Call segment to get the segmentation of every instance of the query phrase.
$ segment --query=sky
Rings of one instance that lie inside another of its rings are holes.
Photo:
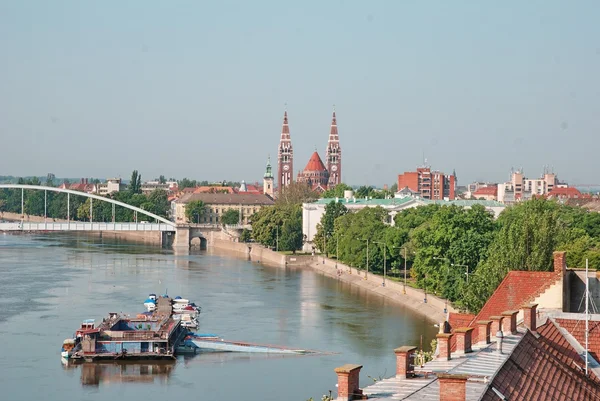
[[[60,177],[129,177],[135,168],[146,178],[167,177],[254,182],[262,179],[268,155],[275,166],[283,113],[288,110],[296,173],[305,166],[316,147],[323,158],[335,104],[342,150],[343,181],[352,185],[393,185],[399,172],[412,171],[426,159],[431,168],[451,173],[455,168],[461,186],[475,180],[507,181],[511,168],[523,168],[527,177],[537,177],[546,165],[571,184],[598,184],[600,180],[595,162],[600,146],[600,1],[511,1],[497,2],[449,1],[196,1],[55,1],[5,0],[0,5],[0,175],[44,175],[51,172]]]

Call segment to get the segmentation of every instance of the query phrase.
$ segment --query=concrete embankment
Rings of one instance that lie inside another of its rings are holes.
[[[208,242],[212,247],[222,250],[233,251],[241,257],[245,257],[251,260],[270,263],[283,267],[296,267],[300,268],[307,267],[327,276],[355,285],[395,301],[423,315],[433,322],[441,322],[447,319],[444,310],[446,306],[446,301],[430,294],[425,294],[423,290],[406,287],[401,283],[387,279],[383,287],[383,276],[369,273],[365,280],[365,272],[350,267],[332,260],[318,256],[302,255],[284,255],[270,250],[254,243],[250,244],[240,243],[218,238],[213,238]],[[448,306],[448,311],[455,312],[454,308]]]

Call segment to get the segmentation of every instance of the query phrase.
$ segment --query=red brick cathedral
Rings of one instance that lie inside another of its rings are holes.
[[[297,176],[297,182],[306,182],[313,190],[322,191],[333,187],[341,182],[342,173],[341,154],[335,111],[334,110],[332,120],[326,152],[325,165],[316,150],[312,155],[303,171],[300,171]],[[280,190],[293,182],[293,151],[289,129],[287,111],[285,111],[278,153],[278,183]]]

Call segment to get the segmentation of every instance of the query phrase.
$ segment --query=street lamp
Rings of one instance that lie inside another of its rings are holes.
[[[458,264],[451,264],[451,266],[456,267],[464,267],[466,270],[465,274],[466,276],[466,282],[468,285],[469,279],[469,270],[468,265]]]
[[[447,297],[445,297],[445,301],[444,314],[447,314],[448,310],[448,302]],[[434,260],[440,260],[445,261],[451,264],[449,259],[440,257],[433,257]],[[447,266],[447,276],[449,273],[449,266]]]
[[[368,273],[369,267],[369,239],[364,239],[356,238],[357,240],[362,241],[366,241],[367,245],[366,262],[366,266],[365,279],[366,281]]]
[[[384,274],[383,279],[382,286],[385,287],[386,277],[386,245],[384,242],[372,241],[375,243],[383,245],[384,261]]]
[[[403,294],[406,294],[407,274],[407,247],[405,246],[401,246],[403,247],[392,247],[395,248],[404,249],[404,277]]]
[[[339,233],[336,233],[336,263],[335,265],[337,271],[337,265],[339,258]]]

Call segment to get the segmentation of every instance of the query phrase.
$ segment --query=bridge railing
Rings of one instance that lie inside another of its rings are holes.
[[[71,222],[18,222],[0,223],[0,230],[5,231],[173,231],[173,227],[162,223],[120,223],[84,222],[75,221]]]

